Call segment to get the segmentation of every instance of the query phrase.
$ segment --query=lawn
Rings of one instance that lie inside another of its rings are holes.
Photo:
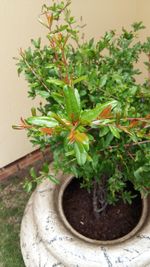
[[[0,267],[25,267],[21,254],[19,241],[20,243],[19,237],[21,218],[22,218],[25,206],[29,197],[29,194],[25,193],[22,188],[22,180],[18,177],[13,177],[5,181],[1,182],[0,187],[0,249]]]

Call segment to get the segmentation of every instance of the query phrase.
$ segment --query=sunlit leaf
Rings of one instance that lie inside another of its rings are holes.
[[[112,125],[113,126],[109,126],[109,128],[114,137],[115,137],[119,139],[120,139],[120,134],[118,129],[116,128],[118,127],[116,127]]]
[[[70,118],[70,120],[74,122],[78,120],[80,116],[80,110],[81,112],[80,105],[80,98],[78,93],[77,90],[72,88],[68,86],[65,86],[64,89],[65,105],[68,117]]]
[[[48,91],[44,91],[39,89],[36,89],[36,94],[46,99],[47,98],[51,95],[50,94]]]
[[[57,178],[52,175],[47,175],[46,177],[51,181],[56,184],[60,184],[60,182]]]
[[[60,94],[56,92],[53,92],[51,95],[56,102],[60,104],[62,104],[64,99],[64,97]]]
[[[80,143],[87,143],[89,141],[88,137],[85,133],[81,133],[77,131],[76,130],[75,137],[75,141],[79,142]]]
[[[80,143],[75,142],[74,144],[74,148],[77,161],[79,165],[84,165],[87,159],[87,154],[86,150],[85,150],[83,145]]]
[[[29,124],[43,127],[47,127],[52,128],[57,126],[58,124],[58,122],[54,119],[47,116],[40,117],[40,116],[38,117],[31,117],[26,120]]]
[[[84,80],[86,80],[87,76],[83,75],[85,76],[82,76],[78,78],[73,81],[73,85],[74,85]]]
[[[32,182],[26,181],[23,187],[27,193],[31,192],[33,186]]]
[[[32,178],[36,178],[36,173],[34,168],[32,167],[30,170],[30,174]]]
[[[90,122],[96,119],[103,111],[106,107],[110,107],[111,105],[112,110],[116,105],[117,107],[117,103],[119,103],[115,100],[114,100],[107,102],[103,104],[97,104],[97,106],[95,108],[88,110],[83,111],[81,115],[81,121],[82,123],[86,122]]]
[[[99,136],[102,137],[106,135],[109,131],[109,127],[101,127],[99,132]]]
[[[129,131],[129,127],[118,125],[117,127],[121,130],[125,132],[130,135],[132,134],[130,130]]]
[[[50,78],[46,80],[48,82],[46,83],[52,84],[63,87],[65,84],[62,80],[54,79],[55,78]]]
[[[106,84],[108,77],[109,76],[105,75],[101,78],[100,83],[101,88],[102,87]]]

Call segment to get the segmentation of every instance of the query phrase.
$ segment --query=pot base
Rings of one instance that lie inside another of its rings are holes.
[[[58,185],[53,184],[46,179],[42,184],[40,184],[32,195],[27,205],[22,222],[21,229],[21,249],[26,267],[54,267],[58,266],[63,267],[138,267],[150,267],[150,256],[149,252],[150,244],[150,218],[147,219],[144,225],[132,239],[129,239],[119,244],[111,245],[92,244],[81,239],[69,230],[67,228],[63,223],[61,217],[58,212],[58,196],[60,188]],[[67,177],[60,174],[57,177],[62,180],[62,185],[66,181]]]

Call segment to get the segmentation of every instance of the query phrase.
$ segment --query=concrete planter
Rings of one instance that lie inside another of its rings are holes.
[[[65,176],[60,173],[58,178],[62,181],[60,186],[53,184],[47,180],[40,184],[32,195],[26,207],[21,227],[21,249],[26,267],[54,267],[58,266],[65,267],[150,267],[150,216],[147,216],[147,201],[144,202],[144,211],[138,226],[127,236],[114,241],[104,242],[106,241],[94,241],[84,237],[79,234],[69,225],[64,216],[61,206],[61,202],[63,191],[67,184],[71,178],[71,176]]]

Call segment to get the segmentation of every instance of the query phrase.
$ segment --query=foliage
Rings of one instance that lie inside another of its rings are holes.
[[[93,186],[93,179],[100,183],[104,179],[103,188],[105,186],[107,202],[112,204],[120,198],[130,203],[133,196],[127,188],[127,181],[131,181],[136,189],[146,194],[150,193],[150,182],[148,175],[150,168],[150,161],[149,144],[150,140],[149,123],[150,118],[149,111],[150,101],[149,82],[148,78],[139,84],[136,78],[142,74],[137,67],[141,54],[145,53],[149,58],[150,52],[150,37],[144,43],[138,40],[138,32],[144,28],[142,22],[134,23],[129,31],[123,28],[119,36],[114,30],[105,33],[97,42],[93,39],[84,42],[80,36],[80,31],[83,26],[78,24],[72,15],[69,8],[71,1],[67,0],[56,3],[54,0],[51,6],[44,5],[39,20],[48,30],[47,38],[49,43],[43,47],[40,39],[31,41],[33,46],[24,51],[21,49],[17,65],[19,74],[23,71],[29,86],[29,97],[34,98],[39,95],[44,99],[44,104],[40,103],[38,110],[32,109],[32,117],[25,119],[21,119],[21,125],[14,128],[27,130],[32,143],[42,148],[49,145],[54,155],[54,165],[56,170],[61,169],[65,172],[72,172],[74,176],[82,179],[82,186],[90,190]],[[57,182],[54,177],[49,177],[47,166],[38,179],[33,171],[31,175],[34,181],[40,180],[45,176]],[[145,61],[145,66],[150,70],[150,63]]]

